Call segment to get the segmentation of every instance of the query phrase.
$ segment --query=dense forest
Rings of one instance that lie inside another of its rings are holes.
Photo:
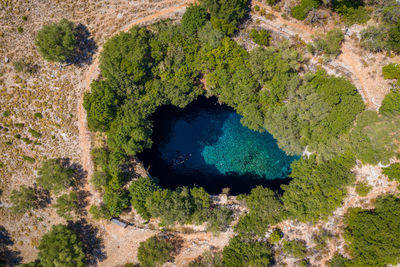
[[[352,170],[356,163],[388,165],[382,170],[391,180],[400,181],[400,164],[389,161],[397,156],[400,121],[400,67],[396,64],[389,64],[382,69],[383,78],[393,80],[393,89],[385,97],[379,111],[367,110],[357,88],[347,79],[327,74],[323,67],[310,72],[303,53],[322,54],[332,59],[339,54],[345,34],[339,28],[317,37],[302,50],[286,40],[272,45],[270,31],[252,29],[249,35],[255,47],[248,51],[233,38],[249,15],[248,1],[242,0],[199,0],[198,4],[189,6],[180,21],[163,21],[144,27],[135,26],[128,31],[117,34],[105,43],[100,58],[100,78],[92,82],[90,92],[85,94],[83,105],[87,112],[88,128],[94,132],[103,132],[107,138],[106,146],[91,150],[95,171],[90,181],[96,190],[102,193],[103,203],[89,207],[92,217],[97,220],[117,217],[130,206],[146,221],[156,217],[162,226],[206,223],[207,231],[217,234],[227,228],[234,219],[232,211],[225,205],[214,203],[210,195],[201,187],[180,187],[174,190],[162,188],[156,178],[142,177],[132,180],[131,161],[134,156],[151,147],[153,126],[151,115],[162,105],[172,105],[183,108],[202,95],[217,97],[220,102],[229,106],[242,116],[241,123],[252,130],[271,133],[280,147],[289,155],[305,155],[291,165],[290,183],[282,186],[282,194],[260,186],[253,188],[249,194],[240,195],[236,198],[247,206],[248,211],[239,218],[234,230],[236,234],[221,253],[207,252],[189,266],[267,266],[274,262],[273,244],[283,242],[283,252],[301,260],[300,266],[308,266],[306,245],[296,240],[281,240],[282,234],[277,228],[265,239],[269,227],[288,219],[313,223],[326,219],[340,206],[347,193],[347,186],[354,184],[355,176]],[[345,244],[352,260],[338,254],[331,259],[330,266],[381,266],[398,263],[400,259],[399,220],[400,202],[398,196],[390,195],[376,199],[374,210],[352,209],[346,215]],[[385,51],[389,54],[400,52],[400,5],[394,1],[302,0],[290,10],[296,20],[304,20],[309,13],[323,5],[340,14],[347,25],[366,22],[370,17],[367,4],[381,9],[378,26],[369,27],[361,33],[360,46],[372,52]],[[84,257],[81,244],[72,230],[63,225],[56,225],[39,241],[39,261],[24,266],[40,266],[65,265],[84,266]],[[46,25],[38,34],[36,44],[39,52],[46,60],[64,62],[73,55],[75,42],[71,35],[73,24],[64,19],[57,24]],[[55,195],[64,189],[76,186],[77,180],[73,171],[63,160],[47,159],[38,171],[36,182],[42,188]],[[174,247],[167,241],[157,236],[140,243],[138,258],[143,266],[157,266],[169,260]],[[10,194],[14,213],[23,213],[41,206],[35,188],[22,186]],[[78,197],[75,192],[59,195],[54,205],[58,215],[68,220],[74,214],[79,212]],[[57,259],[59,251],[71,254],[70,258]],[[366,185],[358,190],[369,192]],[[278,1],[268,0],[271,6]]]

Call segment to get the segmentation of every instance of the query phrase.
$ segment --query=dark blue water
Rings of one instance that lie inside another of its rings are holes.
[[[216,194],[221,192],[222,188],[229,187],[232,194],[248,193],[254,186],[259,185],[267,186],[273,189],[279,189],[280,184],[289,182],[287,178],[290,172],[290,164],[297,157],[289,157],[278,147],[275,139],[267,132],[260,133],[251,130],[241,125],[240,120],[241,116],[228,107],[217,103],[215,99],[200,98],[184,109],[168,106],[160,108],[153,116],[154,125],[153,138],[154,143],[152,149],[146,151],[138,156],[150,170],[151,175],[158,178],[162,187],[174,188],[181,186],[191,186],[195,185],[204,187],[209,193]]]

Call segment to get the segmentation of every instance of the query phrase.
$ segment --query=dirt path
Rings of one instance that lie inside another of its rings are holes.
[[[78,118],[79,140],[82,156],[82,165],[83,169],[87,172],[87,177],[90,178],[93,173],[93,164],[91,160],[90,152],[91,148],[91,143],[90,132],[87,127],[86,112],[83,106],[83,99],[84,93],[90,91],[90,85],[92,80],[98,77],[99,73],[99,58],[102,48],[101,46],[94,57],[93,63],[90,66],[86,72],[84,76],[84,80],[83,84],[84,88],[79,100],[77,110],[78,108]],[[133,22],[128,25],[124,26],[121,31],[126,32],[133,26],[144,23],[149,22],[162,18],[180,11],[183,11],[188,4],[196,2],[193,0],[182,0],[183,4],[165,9],[148,16],[140,18]],[[85,190],[91,192],[89,183],[85,183]],[[169,0],[162,2],[163,5],[167,6],[172,2]],[[88,203],[91,203],[90,198]]]

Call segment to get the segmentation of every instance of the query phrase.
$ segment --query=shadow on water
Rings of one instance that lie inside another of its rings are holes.
[[[164,187],[174,189],[180,186],[187,186],[191,187],[195,185],[204,187],[210,194],[220,194],[223,188],[230,188],[231,194],[235,195],[243,193],[249,193],[255,186],[260,185],[271,188],[272,190],[280,192],[280,185],[289,183],[290,179],[284,177],[277,179],[267,179],[266,177],[253,172],[239,173],[235,171],[231,171],[222,173],[216,167],[205,162],[203,153],[205,147],[214,147],[224,133],[222,127],[234,110],[227,106],[218,104],[217,99],[213,98],[208,99],[204,97],[200,97],[199,99],[191,103],[184,109],[172,106],[164,106],[160,108],[153,114],[152,119],[154,123],[153,136],[152,135],[153,144],[152,148],[145,151],[139,155],[139,159],[145,164],[145,167],[150,169],[150,174],[159,179],[159,184]],[[183,158],[185,161],[185,156],[187,161],[181,164],[176,164],[176,158]],[[213,116],[208,116],[211,112]]]

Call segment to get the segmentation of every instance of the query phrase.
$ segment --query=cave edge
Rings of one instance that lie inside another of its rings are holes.
[[[202,187],[209,193],[214,195],[221,193],[223,188],[230,188],[230,195],[237,195],[250,193],[251,189],[257,186],[267,187],[280,194],[283,193],[280,185],[289,183],[291,178],[266,179],[255,174],[247,173],[243,175],[237,173],[233,173],[216,175],[206,175],[199,171],[188,174],[178,174],[163,160],[159,151],[159,146],[164,138],[169,134],[168,129],[170,129],[177,120],[196,110],[205,109],[209,109],[224,112],[235,112],[234,109],[224,104],[219,104],[217,97],[210,97],[200,96],[183,109],[172,105],[161,106],[154,112],[150,118],[153,122],[153,133],[151,137],[153,141],[152,147],[138,154],[139,159],[149,171],[150,175],[158,179],[158,184],[164,188],[175,189],[181,186],[191,187],[196,186]]]

